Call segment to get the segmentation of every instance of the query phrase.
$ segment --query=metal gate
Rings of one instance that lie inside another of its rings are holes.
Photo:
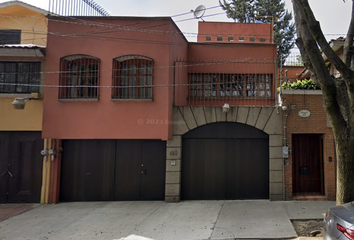
[[[42,157],[40,152],[43,148],[43,142],[40,132],[10,132],[0,132],[0,203],[7,203],[24,202],[31,203],[40,202],[40,198],[42,178]]]
[[[323,194],[324,185],[323,182],[323,163],[322,134],[293,134],[292,137],[293,178],[293,194]]]
[[[61,179],[60,201],[101,201],[124,200],[164,200],[165,186],[166,142],[154,140],[64,140],[63,145],[62,170]]]
[[[269,138],[267,134],[255,128],[243,124],[222,122],[205,125],[189,132],[183,136],[182,179],[182,199],[188,200],[245,199],[269,199]]]

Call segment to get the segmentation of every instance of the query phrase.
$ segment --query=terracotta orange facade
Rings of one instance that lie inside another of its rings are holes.
[[[211,42],[244,43],[273,43],[273,29],[271,24],[265,23],[237,23],[215,22],[198,22],[198,42]]]
[[[55,33],[48,36],[48,44],[46,84],[55,86],[59,85],[60,59],[66,56],[81,54],[92,56],[99,59],[99,97],[94,100],[82,100],[84,101],[58,99],[58,88],[46,88],[45,93],[43,133],[44,138],[75,139],[156,139],[167,140],[171,138],[171,125],[166,123],[172,121],[172,104],[181,105],[187,104],[188,87],[184,88],[177,85],[174,89],[173,84],[188,84],[188,72],[210,73],[215,72],[249,74],[268,74],[275,76],[275,70],[274,61],[269,64],[259,63],[246,64],[254,59],[276,59],[276,45],[267,43],[259,44],[234,44],[230,45],[201,43],[188,43],[170,18],[159,18],[150,23],[144,23],[145,18],[126,18],[122,17],[100,18],[89,18],[85,24],[67,20],[63,21],[53,17],[49,19],[49,31]],[[154,63],[153,82],[153,98],[149,100],[111,100],[112,72],[112,62],[114,58],[128,55],[137,55],[152,58]],[[215,59],[239,61],[242,66],[237,69],[228,66],[220,67],[220,63],[206,67],[192,67],[176,76],[179,70],[178,66],[174,70],[176,59]],[[100,26],[124,26],[133,24],[134,28],[120,29],[101,33]],[[271,101],[267,105],[274,102],[275,87],[273,84]],[[73,37],[62,37],[78,33],[86,34]],[[137,31],[133,29],[146,28],[149,31]],[[100,32],[98,37],[95,31]],[[96,29],[92,34],[92,28]],[[249,28],[253,31],[258,29]],[[240,104],[236,102],[232,105]]]
[[[43,137],[56,139],[57,153],[53,166],[51,197],[52,202],[62,201],[150,199],[172,201],[181,200],[181,180],[188,171],[182,171],[181,165],[182,135],[196,126],[193,119],[209,119],[208,122],[213,122],[220,117],[231,120],[231,114],[226,118],[225,113],[219,113],[226,101],[232,109],[243,108],[238,111],[239,117],[234,116],[234,122],[250,125],[270,134],[272,139],[280,139],[281,129],[277,125],[281,117],[274,109],[278,84],[275,65],[276,53],[276,45],[271,43],[269,24],[241,25],[236,24],[234,30],[252,34],[259,31],[262,36],[267,34],[267,41],[255,43],[246,41],[230,44],[214,42],[189,43],[170,18],[118,17],[85,17],[74,19],[65,19],[49,16],[47,55],[43,126]],[[282,183],[282,179],[274,178],[264,185],[263,195],[275,200],[282,198],[282,192],[278,185]],[[269,150],[273,153],[279,150],[278,142],[267,145],[266,139],[264,147],[265,161]],[[261,169],[264,179],[268,179],[269,172],[278,174],[279,170],[272,164],[270,168]],[[123,184],[111,182],[119,179],[132,185],[125,189]],[[211,25],[203,31],[217,32],[220,23],[215,30]],[[101,162],[94,156],[100,152],[105,155]],[[270,162],[279,161],[278,154],[270,157]],[[92,189],[86,189],[82,182],[91,183]],[[149,182],[151,185],[135,185],[139,183]],[[224,29],[229,28],[229,23],[225,23]],[[217,115],[205,115],[210,111]],[[106,186],[115,186],[114,190]]]

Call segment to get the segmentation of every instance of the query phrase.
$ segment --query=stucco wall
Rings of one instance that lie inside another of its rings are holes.
[[[35,44],[39,45],[46,46],[47,38],[47,17],[43,14],[29,9],[18,5],[15,5],[0,9],[1,19],[0,24],[0,29],[22,30],[21,37],[21,44]]]
[[[172,82],[173,72],[170,53],[175,58],[178,52],[186,52],[187,42],[180,36],[173,38],[168,34],[158,34],[158,32],[168,32],[173,24],[171,20],[167,18],[148,21],[144,18],[93,18],[87,23],[77,23],[58,21],[54,18],[49,21],[49,31],[59,35],[48,37],[47,72],[59,72],[60,58],[68,55],[77,54],[91,55],[100,59],[100,80],[99,97],[97,101],[74,100],[58,100],[58,88],[45,88],[43,135],[48,138],[73,139],[158,139],[166,140],[171,137],[170,125],[165,123],[172,118],[171,110],[173,95],[173,90],[168,84]],[[114,58],[126,55],[140,55],[152,58],[154,62],[153,81],[153,96],[153,100],[111,100],[112,72],[112,62]],[[95,34],[107,25],[112,26],[130,25],[135,23],[134,28],[148,28],[147,32],[137,31],[133,29],[109,31],[105,33],[100,33],[99,40]],[[59,73],[50,74],[46,74],[46,84],[59,85]],[[61,35],[79,32],[91,33],[81,37],[61,37]],[[170,51],[175,47],[181,51]],[[178,29],[174,27],[174,31],[178,34]],[[153,27],[150,30],[149,25],[161,27]],[[91,22],[97,23],[92,27]],[[98,23],[101,27],[96,27]]]

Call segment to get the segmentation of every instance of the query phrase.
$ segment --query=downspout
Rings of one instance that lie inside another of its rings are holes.
[[[291,105],[286,99],[282,99],[283,101],[283,102],[287,103],[288,107],[284,106],[282,106],[282,110],[285,111],[286,111],[284,122],[284,127],[283,125],[284,130],[283,145],[283,147],[288,147],[288,154],[290,153],[287,141],[287,120],[289,115],[291,111]],[[283,191],[283,200],[285,200],[285,164],[286,158],[287,157],[283,156]],[[289,155],[288,156],[289,158]]]

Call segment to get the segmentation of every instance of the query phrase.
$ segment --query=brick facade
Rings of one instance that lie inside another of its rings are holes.
[[[322,92],[318,90],[285,90],[283,93],[283,99],[285,99],[283,105],[290,107],[289,117],[288,115],[286,133],[287,143],[290,148],[289,158],[284,160],[285,186],[285,200],[292,200],[294,196],[293,191],[293,180],[292,165],[293,161],[292,156],[292,134],[322,134],[323,144],[323,170],[324,174],[323,178],[324,186],[324,190],[323,194],[326,196],[327,200],[335,200],[336,188],[336,163],[335,146],[333,134],[330,124],[323,106],[323,101]],[[298,113],[301,110],[309,110],[311,114],[309,117],[300,117]],[[286,111],[283,111],[283,125],[284,127]],[[329,161],[331,157],[333,161]]]

